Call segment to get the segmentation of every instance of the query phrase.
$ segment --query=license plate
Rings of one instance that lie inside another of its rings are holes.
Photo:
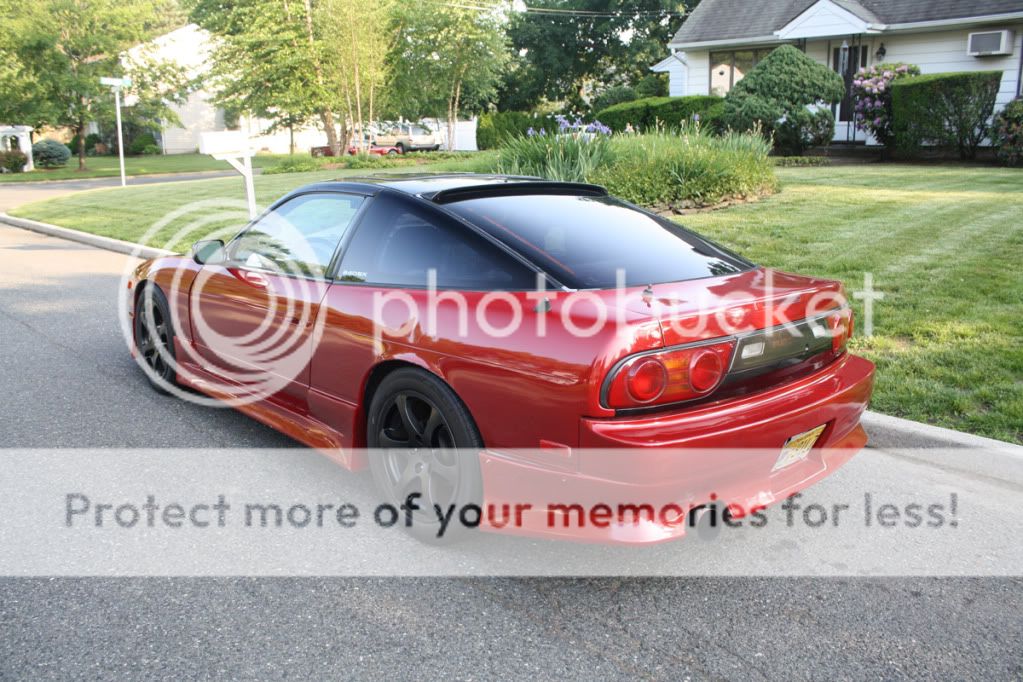
[[[826,424],[790,437],[783,446],[781,453],[773,468],[772,472],[785,468],[805,459],[819,438],[826,428]]]

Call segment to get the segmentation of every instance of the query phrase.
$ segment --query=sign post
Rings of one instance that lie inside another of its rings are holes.
[[[254,151],[245,133],[239,131],[206,132],[200,135],[200,153],[211,155],[216,159],[226,161],[243,176],[245,183],[250,221],[257,217],[257,209],[254,192],[253,175],[251,161]]]
[[[121,78],[101,77],[100,81],[102,85],[109,86],[113,90],[115,98],[115,110],[117,134],[120,170],[121,186],[126,186],[126,178],[124,158],[122,126],[121,117],[120,92],[122,87],[129,87],[131,84],[131,79],[126,77]]]

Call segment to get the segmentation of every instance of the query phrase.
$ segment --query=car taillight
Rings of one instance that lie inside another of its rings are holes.
[[[610,378],[606,394],[606,405],[611,408],[631,408],[678,402],[701,397],[711,393],[721,382],[727,372],[735,344],[733,339],[713,344],[647,354],[626,360]]]
[[[844,308],[829,315],[828,320],[829,327],[831,334],[833,351],[837,353],[844,351],[847,344],[853,333],[854,323],[852,310],[849,308]]]

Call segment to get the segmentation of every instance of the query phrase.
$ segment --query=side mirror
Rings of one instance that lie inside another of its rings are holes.
[[[195,262],[201,265],[207,263],[212,264],[219,263],[224,261],[224,242],[220,240],[201,240],[192,245],[192,256]]]

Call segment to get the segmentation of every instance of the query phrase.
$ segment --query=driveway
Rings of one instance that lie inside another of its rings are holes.
[[[8,211],[23,204],[41,201],[86,190],[121,186],[119,177],[100,178],[63,181],[18,182],[0,183],[0,212]],[[207,179],[211,178],[237,176],[236,172],[231,170],[192,173],[166,174],[129,177],[126,182],[129,186]],[[254,169],[257,174],[262,170]]]
[[[854,678],[1020,679],[1023,672],[1023,583],[1020,579],[736,578],[585,579],[407,578],[38,578],[0,579],[0,679],[147,677],[186,678],[425,678],[600,679],[614,677],[688,679]],[[0,225],[0,418],[4,447],[293,447],[295,443],[233,411],[204,408],[156,395],[148,387],[121,342],[114,302],[126,257]],[[920,480],[923,465],[873,452],[883,479]],[[1018,494],[1018,482],[998,482],[1002,493],[1007,500]],[[988,477],[964,472],[971,485],[988,485]],[[871,477],[869,466],[835,475]],[[350,485],[365,485],[365,477],[352,476]]]

